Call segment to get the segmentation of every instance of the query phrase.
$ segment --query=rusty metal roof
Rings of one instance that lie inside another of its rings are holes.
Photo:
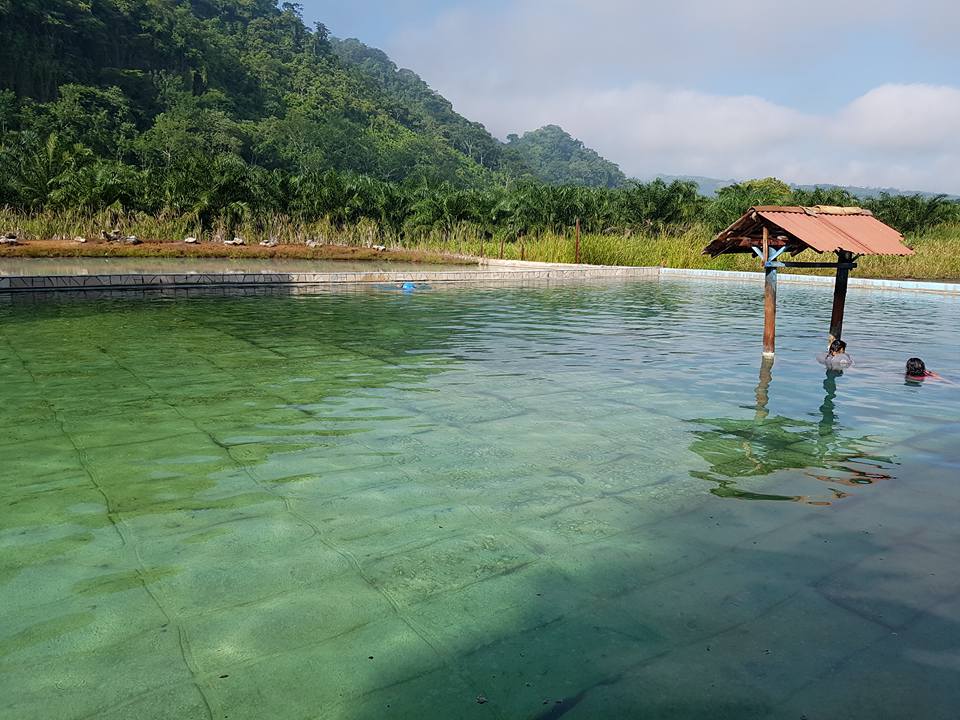
[[[913,251],[903,243],[903,237],[899,232],[875,218],[870,211],[859,208],[826,206],[806,207],[757,206],[752,208],[742,217],[721,233],[703,251],[712,256],[726,253],[749,252],[761,243],[763,227],[767,227],[771,248],[785,247],[793,255],[809,248],[819,253],[845,251],[860,255],[913,255]]]

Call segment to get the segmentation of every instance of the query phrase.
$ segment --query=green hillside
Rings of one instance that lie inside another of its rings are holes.
[[[0,105],[4,148],[18,157],[47,152],[55,165],[82,162],[74,149],[81,145],[95,157],[101,175],[127,175],[134,170],[150,172],[148,180],[166,198],[191,193],[171,185],[178,174],[203,179],[202,165],[229,165],[235,175],[266,170],[300,175],[328,171],[360,173],[387,181],[477,186],[494,180],[494,174],[596,184],[609,169],[590,168],[590,162],[606,162],[562,133],[548,139],[542,130],[528,135],[513,153],[478,124],[462,117],[411,70],[399,70],[386,55],[355,40],[334,40],[322,25],[306,28],[293,4],[278,6],[271,0],[155,0],[133,3],[122,0],[0,0],[0,88],[8,89]],[[43,203],[36,178],[23,177],[6,184],[3,200]],[[527,156],[539,164],[535,174],[527,167]]]
[[[358,41],[333,39],[324,26],[306,27],[295,4],[261,0],[0,0],[0,233],[17,228],[31,238],[97,234],[107,226],[166,240],[190,234],[229,238],[233,232],[297,242],[319,237],[361,242],[406,243],[436,239],[461,249],[466,241],[512,243],[537,236],[569,233],[574,226],[615,239],[648,233],[717,231],[754,204],[864,204],[903,232],[919,232],[960,221],[960,205],[943,196],[879,197],[858,201],[841,188],[799,190],[774,179],[747,181],[718,189],[713,198],[704,197],[691,181],[628,183],[620,169],[553,124],[500,143],[479,124],[466,119],[412,71],[397,68],[385,54]]]
[[[6,89],[0,101],[0,118],[5,166],[25,167],[4,182],[0,202],[36,206],[80,190],[60,187],[63,170],[83,168],[86,178],[72,177],[98,196],[90,201],[190,207],[215,200],[221,180],[230,177],[253,193],[272,190],[271,174],[306,176],[329,171],[354,172],[394,181],[447,182],[467,187],[486,181],[499,164],[498,143],[477,124],[467,122],[409,72],[380,77],[339,54],[356,55],[350,44],[332,41],[323,25],[309,30],[290,3],[279,9],[271,0],[155,0],[133,3],[122,0],[32,0],[0,2],[0,87]],[[128,185],[136,174],[141,198],[120,197],[97,183]]]
[[[616,164],[607,160],[556,125],[548,125],[537,130],[528,132],[521,136],[513,135],[508,136],[507,154],[519,164],[528,166],[539,180],[552,184],[612,188],[623,186],[627,178]]]
[[[504,146],[487,131],[482,124],[470,121],[455,112],[450,102],[432,89],[414,71],[398,68],[383,51],[369,47],[355,39],[342,40],[331,39],[332,50],[344,67],[361,75],[383,91],[381,95],[389,115],[405,127],[415,132],[438,136],[452,148],[482,167],[494,171],[511,169],[504,163]]]

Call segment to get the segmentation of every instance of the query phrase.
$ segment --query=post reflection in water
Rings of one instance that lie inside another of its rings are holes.
[[[720,497],[749,500],[787,501],[826,506],[851,494],[842,488],[853,488],[892,478],[889,471],[895,459],[876,454],[879,442],[868,436],[850,437],[843,434],[836,406],[838,377],[842,376],[842,371],[827,370],[823,383],[824,398],[819,408],[820,420],[816,422],[770,414],[770,388],[773,378],[773,358],[764,358],[760,366],[759,381],[755,387],[754,419],[711,418],[692,421],[707,428],[695,431],[691,449],[711,465],[707,471],[694,471],[692,475],[716,484],[709,492]],[[750,478],[768,478],[775,474],[781,475],[775,480],[798,485],[796,494],[762,493],[743,488],[744,480]],[[803,483],[811,478],[827,484],[829,493],[803,492]]]

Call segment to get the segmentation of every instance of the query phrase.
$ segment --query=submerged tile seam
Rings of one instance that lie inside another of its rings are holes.
[[[273,354],[289,362],[298,359],[274,349],[259,344],[247,337],[225,330],[221,327],[215,327],[205,323],[190,320],[191,324],[209,331],[220,333],[236,340],[244,344],[250,345],[257,349]],[[388,364],[397,367],[402,367],[399,363],[395,363],[348,347],[342,344],[328,343],[328,347],[335,347],[350,355],[358,355],[381,364]],[[209,360],[210,364],[225,373],[230,371]],[[278,395],[270,396],[288,403],[288,400]],[[178,312],[178,317],[185,319],[182,314]]]
[[[453,655],[447,650],[423,628],[406,614],[399,603],[386,589],[381,587],[367,576],[356,556],[348,550],[325,538],[319,527],[301,513],[292,508],[289,498],[265,486],[254,474],[250,468],[235,457],[228,446],[220,442],[195,419],[184,416],[176,405],[160,395],[152,386],[135,372],[114,357],[103,351],[121,369],[130,375],[184,419],[192,424],[212,442],[223,450],[232,463],[255,485],[263,492],[280,501],[286,512],[310,528],[314,532],[311,536],[352,565],[361,579],[372,589],[387,601],[400,621],[404,623],[445,665],[457,674],[467,686],[480,687],[480,683],[469,677],[461,666],[453,661]],[[202,696],[212,720],[214,713],[210,703],[196,679],[201,674],[194,670],[189,661],[189,645],[184,643],[184,636],[181,631],[181,647],[183,659],[195,680],[195,685]],[[502,714],[498,710],[496,714],[502,720]],[[137,555],[139,560],[139,549]]]
[[[829,666],[820,671],[775,703],[774,708],[781,707],[795,698],[806,690],[826,677],[837,673],[855,657],[875,646],[882,641],[889,638],[890,628],[845,606],[836,603],[830,598],[822,594],[818,588],[814,588],[818,595],[843,611],[852,615],[873,625],[879,625],[881,629],[877,637],[839,658]],[[927,607],[927,611],[948,603],[955,604],[957,595],[955,594]],[[913,623],[925,611],[921,610],[899,628],[900,630]]]
[[[72,435],[65,430],[63,422],[54,406],[47,400],[42,400],[50,409],[65,438],[70,442],[76,454],[79,464],[91,483],[104,500],[107,518],[121,540],[121,545],[133,549],[137,562],[136,575],[141,587],[160,612],[164,619],[177,630],[181,658],[193,685],[203,701],[209,720],[213,720],[216,714],[207,695],[199,682],[196,671],[189,658],[183,629],[178,623],[174,622],[171,615],[160,601],[158,597],[150,588],[144,577],[145,565],[140,554],[139,546],[128,539],[124,530],[126,524],[121,514],[112,508],[112,501],[90,466],[84,449],[78,446]],[[14,355],[20,362],[24,370],[36,383],[36,379],[26,361],[5,334],[4,338]],[[105,708],[98,708],[90,717],[97,717]]]
[[[148,443],[157,442],[190,436],[190,433],[177,433],[172,435],[158,436],[152,436],[146,439],[140,439],[121,442],[116,442],[103,445],[86,445],[82,443],[80,445],[83,450],[106,450],[114,448],[123,448]],[[124,413],[117,413],[121,415]]]
[[[174,626],[178,634],[178,642],[181,657],[192,679],[193,684],[202,698],[208,713],[210,720],[219,713],[219,709],[215,712],[209,698],[200,683],[200,678],[204,676],[195,665],[186,631],[179,622],[175,622],[154,593],[147,587],[147,583],[142,578],[141,572],[145,566],[138,545],[132,545],[140,566],[138,570],[138,576],[144,589],[167,619],[168,623]],[[98,348],[102,354],[108,357],[114,365],[127,373],[139,384],[151,393],[150,399],[155,399],[162,402],[172,409],[180,417],[193,425],[197,430],[206,435],[216,444],[221,445],[211,435],[200,427],[195,419],[186,417],[179,408],[164,397],[122,362],[102,348]],[[236,460],[228,450],[224,448],[231,460],[236,464]],[[121,537],[126,542],[122,532]]]
[[[676,652],[699,645],[751,624],[761,619],[780,608],[802,592],[804,588],[800,588],[784,597],[763,608],[760,612],[747,619],[732,623],[714,632],[709,632],[687,642],[677,644],[665,649],[624,668],[619,672],[611,673],[580,691],[577,696],[581,700],[589,693],[595,689],[616,683],[646,667],[653,665]],[[761,685],[755,687],[758,692],[763,689]]]

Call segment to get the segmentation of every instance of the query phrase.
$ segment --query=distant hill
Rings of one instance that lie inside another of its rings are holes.
[[[622,186],[627,178],[616,164],[604,158],[556,125],[548,125],[520,136],[509,134],[506,152],[516,165],[529,167],[537,178],[550,184],[567,184],[610,188]]]
[[[818,188],[830,190],[835,189],[844,190],[861,199],[869,199],[878,197],[882,194],[894,196],[914,196],[918,195],[925,198],[944,196],[948,199],[955,200],[960,200],[960,196],[924,191],[908,190],[886,187],[888,188],[852,186],[826,184],[808,185],[790,184],[794,189],[811,190]]]
[[[903,190],[895,188],[886,188],[838,185],[826,183],[818,184],[801,184],[789,183],[791,188],[811,191],[819,188],[827,190],[843,190],[858,198],[865,200],[878,197],[884,193],[893,196],[913,196],[917,195],[927,198],[935,197],[943,194],[926,191]],[[698,185],[700,193],[708,197],[713,197],[720,188],[734,184],[739,181],[732,179],[724,180],[710,177],[683,175],[667,175],[662,174],[655,176],[667,182],[675,180],[693,181]],[[945,195],[950,200],[960,200],[960,196],[952,195]]]
[[[713,197],[720,188],[734,184],[738,181],[732,179],[724,180],[702,176],[680,175],[673,175],[657,174],[653,179],[659,178],[669,183],[675,180],[695,182],[698,186],[700,193],[708,197]]]

